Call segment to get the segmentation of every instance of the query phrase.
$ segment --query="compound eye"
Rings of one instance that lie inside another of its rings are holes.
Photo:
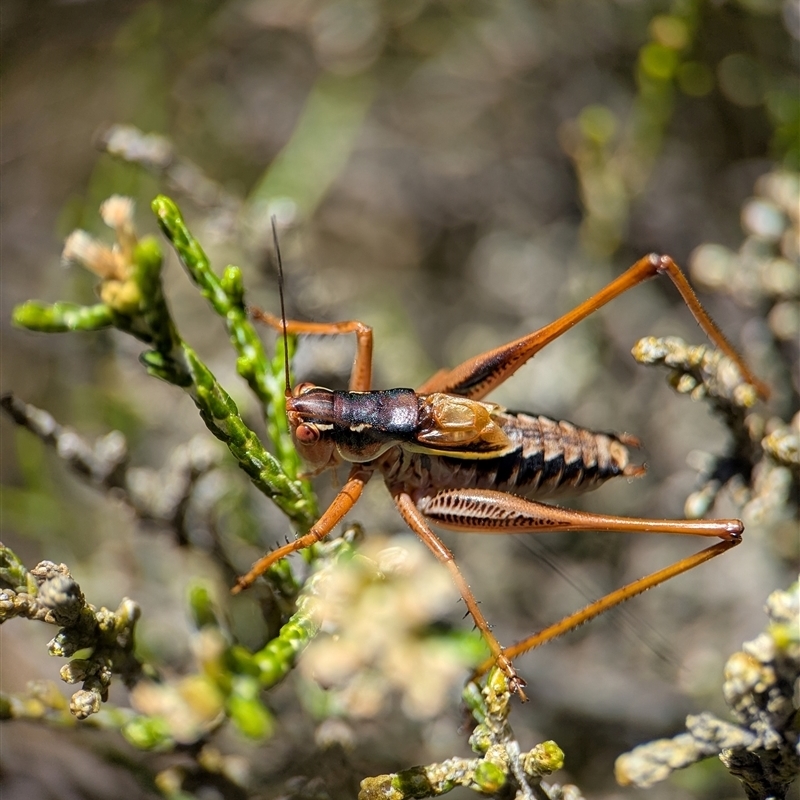
[[[317,387],[311,382],[301,382],[294,387],[293,394],[296,398],[300,396],[307,393]]]
[[[314,424],[302,423],[295,430],[295,436],[298,441],[303,444],[313,444],[320,440],[320,433],[318,429]]]

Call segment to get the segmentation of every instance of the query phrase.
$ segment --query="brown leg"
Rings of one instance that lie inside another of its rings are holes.
[[[623,602],[682,573],[686,572],[738,545],[742,539],[734,538],[711,546],[668,567],[644,577],[608,594],[577,612],[525,639],[509,647],[505,648],[503,652],[506,658],[512,659],[582,625]],[[475,670],[474,677],[479,677],[488,671],[494,664],[494,659],[489,659]]]
[[[308,533],[276,549],[258,560],[246,574],[238,579],[236,584],[232,589],[232,593],[236,594],[248,587],[273,564],[290,554],[309,547],[327,536],[358,500],[365,485],[373,473],[365,472],[361,467],[353,467],[347,481],[327,509],[313,526]]]
[[[482,613],[474,596],[453,558],[452,554],[430,528],[425,519],[408,494],[400,491],[394,494],[395,502],[404,520],[449,571],[477,627],[483,636],[492,653],[491,663],[496,664],[508,677],[510,684],[514,691],[518,691],[523,700],[526,699],[522,690],[524,682],[517,674],[510,660],[506,657],[503,649],[493,634],[489,625]]]
[[[500,534],[533,532],[590,530],[647,533],[663,533],[720,537],[726,540],[739,540],[743,529],[741,521],[733,519],[709,520],[689,520],[651,519],[595,514],[563,508],[525,499],[498,491],[474,489],[455,489],[421,497],[416,504],[425,517],[440,526],[463,532],[495,533]]]
[[[510,659],[570,631],[630,598],[695,567],[739,544],[744,525],[738,520],[658,520],[593,514],[551,506],[491,490],[449,490],[417,499],[418,509],[425,517],[438,525],[460,531],[490,533],[511,533],[586,530],[714,536],[725,540],[609,594],[579,611],[502,651],[504,659]],[[495,662],[494,656],[477,669],[476,676],[484,674]]]
[[[526,336],[471,359],[449,371],[439,372],[423,384],[418,390],[420,394],[439,392],[461,395],[476,400],[481,399],[511,376],[536,353],[580,321],[619,295],[659,273],[666,274],[673,282],[698,323],[715,345],[737,364],[744,378],[755,387],[764,399],[769,395],[768,387],[756,377],[706,312],[680,269],[670,257],[653,254],[643,258],[603,289],[552,323]]]
[[[286,330],[288,334],[335,335],[350,333],[356,333],[357,345],[356,354],[351,374],[349,387],[351,391],[369,391],[371,387],[373,341],[372,328],[356,320],[330,323],[317,323],[286,320]],[[273,328],[279,332],[283,333],[283,324],[280,318],[249,305],[248,312],[251,317]]]

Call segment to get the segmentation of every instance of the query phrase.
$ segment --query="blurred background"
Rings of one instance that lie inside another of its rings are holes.
[[[113,192],[136,198],[139,232],[158,233],[148,205],[159,190],[175,196],[218,272],[230,262],[243,267],[249,301],[277,313],[278,303],[266,221],[273,212],[282,220],[289,316],[318,321],[358,318],[375,328],[375,388],[418,385],[434,371],[540,327],[584,299],[649,251],[666,252],[686,266],[698,246],[718,242],[730,256],[771,222],[740,215],[761,175],[800,167],[798,60],[800,13],[792,1],[695,2],[407,0],[251,0],[100,3],[2,1],[2,315],[2,389],[44,408],[91,439],[118,428],[127,435],[135,466],[159,468],[175,447],[205,430],[188,397],[146,376],[136,360],[140,345],[117,334],[32,335],[9,327],[12,306],[30,298],[93,303],[93,277],[59,265],[63,238],[77,226],[104,236],[96,209]],[[618,788],[613,779],[613,759],[636,744],[681,731],[685,715],[708,709],[726,716],[718,685],[726,657],[764,627],[763,604],[771,589],[788,587],[796,557],[796,519],[782,515],[749,531],[741,547],[518,661],[532,702],[515,709],[511,720],[523,747],[554,738],[568,756],[561,782],[574,781],[590,798],[734,798],[739,786],[714,759],[646,792]],[[628,351],[641,335],[679,335],[700,344],[704,337],[667,280],[638,287],[551,345],[491,398],[507,406],[641,437],[649,475],[575,501],[579,507],[616,514],[681,517],[705,452],[723,453],[729,434],[705,406],[672,393],[660,372],[637,366]],[[125,594],[144,606],[138,642],[143,655],[180,673],[190,660],[184,596],[187,580],[199,574],[223,582],[202,547],[179,548],[155,526],[144,526],[70,474],[61,462],[3,417],[2,430],[2,538],[31,566],[41,558],[67,562],[91,602],[115,607]],[[461,537],[445,534],[501,642],[511,643],[616,587],[692,551],[686,543],[634,536]],[[469,753],[454,685],[450,704],[431,720],[408,720],[397,708],[375,719],[347,721],[349,747],[333,757],[314,734],[317,723],[285,685],[275,696],[278,728],[273,739],[249,750],[231,734],[217,744],[224,753],[244,752],[253,774],[242,796],[339,798],[362,777]],[[171,756],[143,756],[119,740],[16,723],[2,730],[3,797],[95,798],[157,796],[152,777]],[[788,421],[797,408],[798,385],[788,372],[800,324],[796,300],[775,325],[774,299],[719,279],[723,291],[702,294],[707,308],[774,391],[769,413]],[[166,273],[168,299],[182,332],[245,410],[257,417],[223,331],[170,255]],[[224,468],[219,527],[250,530],[254,545],[241,562],[291,531],[233,468]],[[20,691],[31,678],[56,679],[57,664],[45,655],[51,630],[17,621],[3,627],[3,690]],[[302,341],[295,364],[297,377],[339,389],[346,385],[354,344],[345,339]],[[370,536],[404,530],[384,489],[376,480],[353,514]],[[111,125],[127,125],[166,137],[145,165],[128,163],[136,134]],[[265,631],[253,606],[238,612],[241,640],[256,647]],[[732,496],[722,493],[712,515],[738,515]],[[227,790],[205,785],[195,797],[221,797]],[[329,498],[333,481],[323,475],[319,492]]]

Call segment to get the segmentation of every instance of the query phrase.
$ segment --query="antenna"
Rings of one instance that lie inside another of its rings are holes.
[[[284,279],[281,254],[278,237],[276,215],[271,215],[271,224],[275,249],[277,258],[279,283],[279,290],[282,328],[284,349],[285,385],[285,394],[288,398],[292,393],[290,377],[287,324],[285,309],[284,294]]]

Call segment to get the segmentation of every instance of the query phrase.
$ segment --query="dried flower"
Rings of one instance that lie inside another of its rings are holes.
[[[134,278],[134,251],[137,241],[133,223],[134,202],[130,198],[114,195],[101,204],[100,212],[103,222],[114,230],[117,243],[111,248],[95,239],[84,230],[75,230],[67,239],[61,256],[65,263],[78,263],[101,278],[99,294],[103,302],[119,313],[130,315],[138,310],[141,300],[140,288]]]

